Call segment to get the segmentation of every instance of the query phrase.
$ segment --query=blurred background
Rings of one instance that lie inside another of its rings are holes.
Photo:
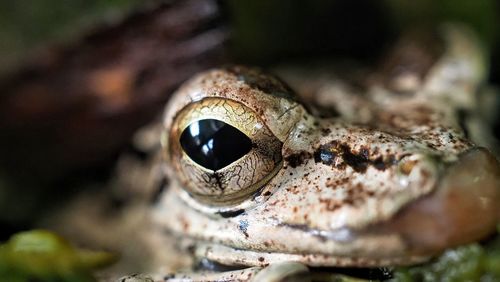
[[[126,205],[130,199],[113,191],[108,184],[117,162],[123,152],[144,153],[132,148],[131,141],[134,132],[157,117],[172,91],[182,82],[198,71],[227,63],[241,63],[267,67],[285,63],[325,59],[352,63],[375,69],[383,63],[388,51],[401,36],[417,31],[432,32],[443,22],[462,22],[478,34],[488,60],[488,84],[497,87],[500,81],[500,3],[495,0],[400,1],[396,0],[373,1],[271,0],[262,1],[244,0],[169,0],[21,0],[17,1],[0,1],[0,242],[9,238],[13,233],[46,225],[45,220],[65,211],[63,207],[81,194],[108,194],[105,212],[112,213]],[[491,124],[491,130],[500,138],[500,120]]]

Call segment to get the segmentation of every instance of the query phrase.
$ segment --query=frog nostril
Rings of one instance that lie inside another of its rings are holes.
[[[399,169],[400,172],[405,175],[410,175],[410,174],[414,167],[417,162],[415,161],[417,160],[412,160],[408,161],[405,161],[400,164]]]
[[[419,183],[420,186],[425,189],[428,189],[434,185],[436,180],[439,173],[440,168],[437,161],[432,157],[427,155],[419,154],[414,154],[405,156],[399,161],[398,166],[397,173],[398,171],[400,185],[404,186],[404,187],[409,185],[412,183]]]

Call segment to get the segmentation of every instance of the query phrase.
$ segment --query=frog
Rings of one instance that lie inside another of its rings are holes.
[[[166,179],[149,216],[157,233],[170,236],[179,245],[184,246],[197,261],[222,267],[223,271],[197,269],[158,276],[163,281],[281,281],[294,278],[299,281],[316,280],[310,270],[323,267],[379,267],[412,265],[424,262],[450,248],[482,239],[493,233],[500,218],[500,166],[494,154],[476,142],[464,124],[462,111],[472,112],[477,106],[477,93],[486,76],[484,53],[474,34],[464,27],[444,26],[440,32],[444,48],[423,73],[404,70],[392,76],[390,81],[377,79],[361,91],[350,88],[323,67],[313,71],[287,67],[275,70],[282,78],[267,73],[258,68],[236,65],[211,69],[198,74],[183,84],[168,101],[158,129],[160,173]],[[300,83],[284,83],[296,79],[313,81],[301,90]]]

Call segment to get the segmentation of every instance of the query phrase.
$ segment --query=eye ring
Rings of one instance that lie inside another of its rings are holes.
[[[175,177],[186,191],[195,199],[205,204],[216,206],[225,206],[240,203],[270,180],[277,172],[282,164],[282,142],[275,137],[254,111],[236,101],[223,98],[208,97],[192,103],[183,108],[174,118],[165,150],[174,171]],[[212,144],[213,151],[209,151],[209,140],[219,145]],[[231,144],[238,146],[244,144],[245,148],[231,148]],[[236,150],[228,153],[224,150]],[[204,148],[207,152],[203,153]]]

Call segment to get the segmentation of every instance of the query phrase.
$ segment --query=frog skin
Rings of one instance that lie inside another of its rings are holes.
[[[163,170],[170,182],[152,211],[152,219],[156,227],[188,245],[196,257],[229,266],[239,266],[241,270],[217,273],[173,274],[169,279],[262,281],[272,278],[307,272],[307,267],[377,267],[421,263],[448,248],[481,239],[493,232],[499,219],[500,181],[500,166],[493,155],[467,138],[457,116],[457,109],[474,106],[476,92],[485,75],[482,52],[471,34],[461,29],[449,28],[444,33],[445,49],[416,87],[404,94],[398,93],[381,83],[374,83],[361,94],[335,91],[331,81],[319,83],[308,97],[339,113],[334,117],[319,117],[314,106],[301,104],[301,98],[280,80],[257,69],[237,66],[214,69],[198,74],[181,86],[168,103],[163,117],[162,140]],[[251,149],[227,165],[211,170],[193,160],[181,143],[181,137],[191,124],[204,119],[219,120],[236,128],[252,141]]]

